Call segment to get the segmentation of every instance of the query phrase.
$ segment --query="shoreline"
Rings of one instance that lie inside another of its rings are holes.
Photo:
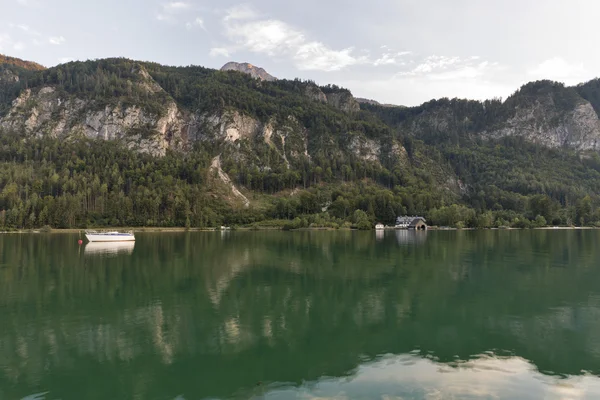
[[[128,227],[112,227],[110,228],[94,228],[99,230],[132,231],[138,233],[173,233],[196,232],[220,232],[243,231],[285,231],[285,229],[278,227],[239,227],[234,229],[206,228],[164,227],[138,227],[134,228]],[[532,230],[595,230],[600,229],[600,227],[574,227],[558,226],[554,227],[518,228],[507,227],[503,228],[461,228],[437,227],[433,226],[427,228],[427,231],[509,231]],[[83,233],[86,229],[59,228],[44,232],[42,229],[23,229],[11,231],[0,231],[0,234],[29,234],[60,233],[64,234],[69,233]],[[312,227],[287,230],[289,231],[358,231],[358,229],[344,228]],[[370,229],[376,232],[401,230],[410,231],[407,229],[396,229],[392,227],[386,227],[383,229]],[[424,231],[415,231],[419,233]]]

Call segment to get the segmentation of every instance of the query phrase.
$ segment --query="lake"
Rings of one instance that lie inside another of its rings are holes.
[[[257,232],[137,233],[135,244],[78,246],[78,234],[0,234],[0,399],[56,400],[85,399],[385,399],[600,399],[600,231],[590,230],[509,231]]]

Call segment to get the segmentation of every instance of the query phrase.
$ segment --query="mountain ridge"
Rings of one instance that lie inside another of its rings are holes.
[[[597,112],[600,107],[600,84],[595,80],[573,87],[547,80],[526,84],[505,100],[478,101],[442,98],[414,107],[389,107],[372,102],[360,103],[348,89],[301,80],[261,80],[240,71],[221,71],[197,66],[175,67],[117,58],[69,63],[38,71],[10,67],[10,73],[20,78],[0,82],[0,137],[7,151],[0,154],[0,162],[9,171],[22,166],[13,159],[32,160],[39,170],[30,178],[17,172],[4,176],[0,172],[0,211],[35,216],[33,225],[41,223],[40,214],[60,220],[51,198],[66,200],[82,195],[78,190],[93,181],[104,182],[113,200],[139,207],[149,195],[162,211],[147,207],[125,216],[90,203],[68,222],[71,226],[88,218],[93,224],[125,221],[134,225],[187,225],[242,224],[273,218],[289,221],[290,226],[357,224],[365,219],[393,223],[395,216],[405,213],[426,215],[434,224],[457,226],[522,226],[545,222],[589,224],[600,220],[594,211],[600,204],[600,158],[598,154],[600,131]],[[23,188],[37,185],[41,182],[40,197],[48,199],[34,206]],[[45,165],[70,173],[58,178],[60,190],[53,189],[52,173],[42,172]],[[108,176],[95,160],[103,158],[118,166],[118,171]],[[62,156],[55,160],[50,156],[62,148],[76,154],[73,160]],[[27,226],[27,218],[17,216],[10,226]],[[122,161],[104,153],[107,148],[132,162]],[[53,151],[30,152],[41,144]],[[135,172],[137,163],[144,164],[143,172]]]

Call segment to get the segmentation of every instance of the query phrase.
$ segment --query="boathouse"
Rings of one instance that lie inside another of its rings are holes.
[[[427,226],[425,218],[417,216],[403,216],[397,218],[395,228],[398,229],[424,230],[426,230]]]

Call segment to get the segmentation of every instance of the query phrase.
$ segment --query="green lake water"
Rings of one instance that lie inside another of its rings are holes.
[[[546,230],[542,231],[316,232],[137,233],[135,245],[77,245],[78,234],[0,234],[0,399],[54,400],[89,399],[382,399],[599,399],[600,391],[600,231]]]

